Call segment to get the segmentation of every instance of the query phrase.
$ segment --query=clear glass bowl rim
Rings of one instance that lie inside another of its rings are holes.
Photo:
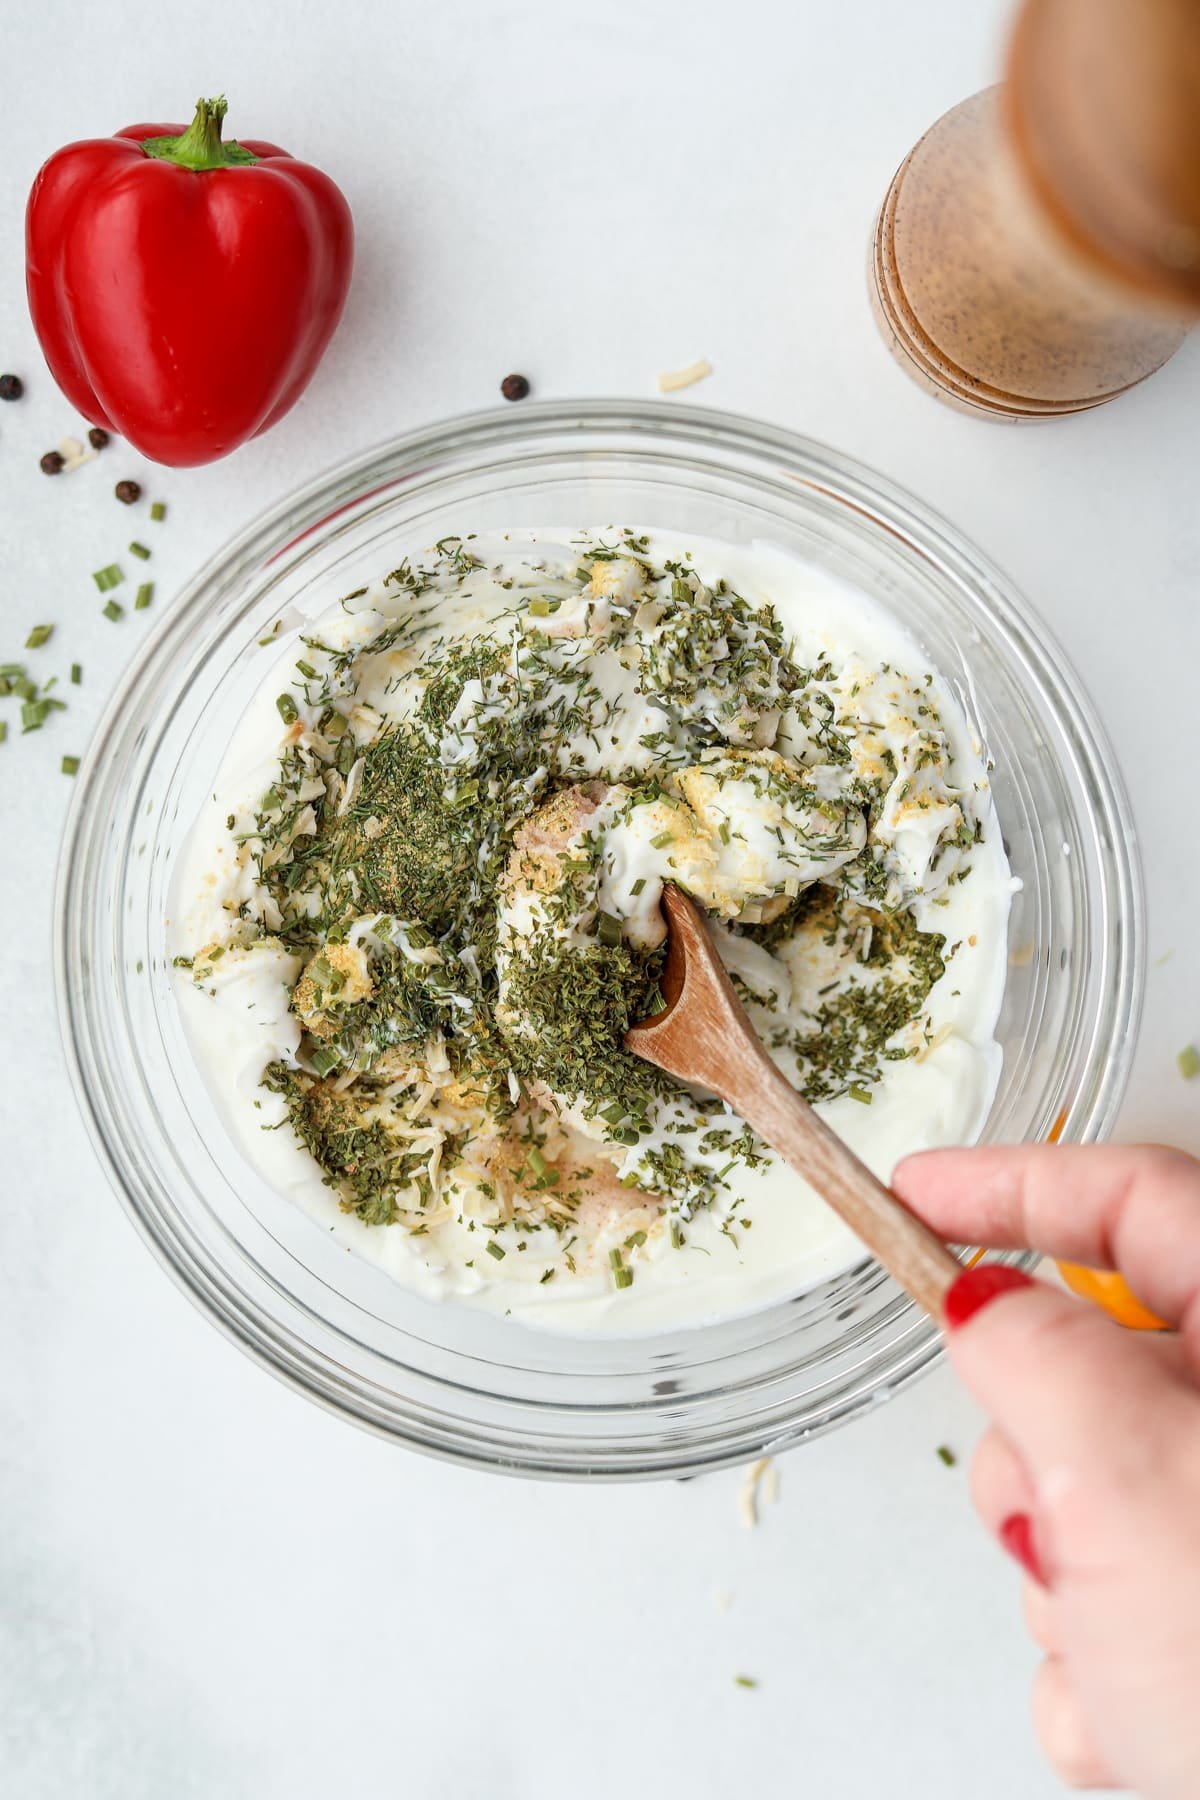
[[[999,569],[939,514],[866,465],[799,434],[734,414],[675,403],[597,399],[537,402],[465,415],[397,436],[345,460],[264,510],[198,570],[137,654],[103,714],[67,817],[54,900],[54,962],[60,1029],[77,1102],[110,1184],[145,1241],[173,1279],[220,1329],[281,1380],[341,1416],[392,1440],[474,1466],[514,1473],[601,1478],[657,1477],[748,1460],[766,1446],[732,1432],[726,1447],[644,1462],[615,1456],[611,1467],[598,1466],[591,1446],[576,1459],[566,1445],[561,1460],[543,1455],[524,1463],[480,1440],[449,1446],[389,1417],[368,1388],[321,1370],[313,1347],[289,1338],[273,1320],[232,1307],[219,1269],[205,1270],[182,1258],[169,1226],[141,1205],[125,1174],[125,1150],[87,1084],[79,1034],[87,1026],[88,996],[76,949],[87,886],[80,880],[98,796],[120,778],[108,771],[112,742],[151,674],[172,669],[215,584],[227,584],[330,520],[347,496],[362,500],[375,480],[380,486],[460,453],[495,454],[576,431],[605,440],[618,433],[680,437],[696,446],[769,458],[774,470],[831,490],[985,596],[991,624],[999,624],[1012,649],[1034,665],[1072,748],[1112,853],[1110,901],[1123,920],[1102,1018],[1092,1022],[1093,1041],[1108,1042],[1110,1054],[1096,1059],[1072,1106],[1074,1140],[1102,1139],[1112,1128],[1128,1081],[1141,1011],[1145,950],[1145,901],[1132,812],[1106,733],[1061,647]],[[907,1334],[892,1366],[880,1369],[880,1388],[893,1394],[939,1361],[942,1341],[932,1321]],[[860,1408],[838,1409],[797,1437],[817,1436]],[[1016,1254],[1008,1259],[1029,1267],[1037,1258]]]

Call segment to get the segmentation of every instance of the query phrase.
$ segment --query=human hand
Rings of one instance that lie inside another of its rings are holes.
[[[907,1159],[894,1171],[893,1188],[932,1228],[951,1241],[1033,1248],[1065,1260],[1121,1271],[1138,1297],[1176,1330],[1171,1334],[1125,1332],[1091,1306],[1018,1272],[982,1265],[958,1278],[947,1302],[948,1353],[955,1370],[995,1421],[975,1452],[971,1470],[972,1498],[986,1526],[1026,1568],[1025,1607],[1029,1630],[1046,1655],[1034,1683],[1033,1708],[1037,1733],[1053,1766],[1073,1786],[1131,1786],[1147,1800],[1197,1800],[1200,1795],[1200,1163],[1180,1152],[1158,1148],[1040,1146],[931,1152]]]

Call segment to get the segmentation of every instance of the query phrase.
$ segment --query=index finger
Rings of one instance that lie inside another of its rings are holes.
[[[1143,1303],[1171,1324],[1181,1324],[1193,1304],[1200,1314],[1200,1163],[1180,1151],[1154,1146],[1023,1146],[937,1150],[904,1159],[893,1174],[894,1191],[936,1231],[953,1241],[997,1248],[1030,1247],[1057,1258],[1103,1269],[1119,1269]]]

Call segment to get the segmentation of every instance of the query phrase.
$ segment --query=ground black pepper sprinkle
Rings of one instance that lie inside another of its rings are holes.
[[[133,505],[141,496],[141,487],[136,481],[126,479],[117,483],[115,489],[115,497],[124,504]]]
[[[110,434],[101,427],[91,427],[88,432],[88,441],[93,448],[99,450],[107,446],[110,441]]]
[[[53,450],[44,454],[40,460],[40,469],[48,475],[55,475],[61,472],[64,467],[64,458],[58,451]]]
[[[514,373],[505,377],[501,384],[501,392],[505,399],[513,402],[522,400],[527,397],[530,391],[530,383],[524,375]]]
[[[22,380],[17,376],[10,373],[0,374],[0,400],[7,401],[14,401],[20,399],[24,391]]]

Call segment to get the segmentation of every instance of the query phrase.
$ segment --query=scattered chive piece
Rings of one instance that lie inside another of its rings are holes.
[[[124,616],[124,608],[114,600],[109,600],[102,610],[105,617],[115,622]]]
[[[553,1267],[546,1269],[540,1278],[540,1284],[545,1284],[554,1277],[555,1271]]]
[[[0,677],[0,697],[8,697],[12,692],[12,684],[7,677]]]
[[[748,1689],[755,1689],[758,1684],[755,1678],[743,1674],[735,1675],[735,1685]]]
[[[298,709],[295,701],[289,693],[283,693],[277,699],[276,703],[278,711],[285,724],[290,725],[294,723],[298,717]]]
[[[653,848],[660,849],[667,847],[673,840],[673,834],[669,831],[664,831],[651,839],[651,845]]]
[[[45,701],[29,700],[23,703],[21,711],[23,734],[40,728],[43,723],[49,709]]]
[[[135,540],[130,543],[128,547],[129,553],[144,561],[149,559],[151,555],[150,549],[139,542]]]
[[[0,665],[0,677],[5,678],[19,678],[23,676],[24,672],[24,666],[20,664],[11,663]]]
[[[35,649],[44,645],[52,637],[54,625],[36,625],[31,630],[25,646],[28,649]]]
[[[625,1241],[625,1247],[630,1248],[639,1247],[645,1243],[647,1235],[645,1231],[639,1229],[630,1235]]]
[[[0,720],[0,744],[6,740],[8,731],[8,725],[6,720]]]
[[[503,1260],[506,1254],[505,1250],[493,1239],[488,1241],[486,1248],[487,1253],[497,1260]]]
[[[730,841],[730,830],[727,822],[721,821],[719,828],[719,834],[723,844],[728,845]]]
[[[302,676],[309,680],[316,678],[316,670],[310,663],[302,659],[296,662],[295,667]]]
[[[80,757],[65,754],[61,760],[61,772],[66,775],[73,776],[77,774],[80,766]]]
[[[149,606],[153,597],[154,589],[154,583],[144,583],[139,585],[136,593],[134,606],[134,610],[144,610]]]
[[[93,579],[98,589],[102,592],[109,590],[122,582],[124,578],[123,573],[119,566],[115,564],[111,564],[93,573]]]
[[[547,617],[557,612],[561,605],[561,600],[557,598],[542,597],[533,599],[529,604],[528,611],[531,617]]]
[[[36,685],[23,675],[12,682],[12,689],[22,700],[32,700],[36,698],[37,692]]]
[[[685,1241],[683,1235],[682,1230],[678,1221],[673,1219],[670,1228],[670,1238],[672,1247],[677,1249],[683,1247]]]
[[[955,1467],[958,1459],[953,1451],[947,1445],[939,1445],[936,1452],[939,1459],[946,1467],[951,1468]]]
[[[646,878],[640,877],[631,885],[631,896],[635,897],[639,896],[646,886]]]
[[[160,501],[156,501],[151,504],[150,511],[150,517],[152,521],[160,522],[166,518],[166,504]]]
[[[70,680],[73,685],[80,685],[82,678],[82,665],[78,663],[71,664]]]
[[[548,1165],[544,1156],[540,1149],[536,1146],[531,1148],[528,1160],[529,1165],[535,1176],[540,1178],[546,1174]]]
[[[597,936],[600,943],[606,948],[614,948],[622,942],[622,927],[619,919],[603,910],[597,914]]]
[[[319,1075],[323,1078],[327,1076],[339,1066],[341,1059],[337,1052],[329,1048],[321,1048],[314,1052],[312,1058],[313,1065]]]
[[[1200,1074],[1200,1054],[1195,1045],[1190,1044],[1178,1053],[1176,1060],[1179,1072],[1184,1079],[1191,1079]]]
[[[620,1249],[614,1247],[608,1255],[613,1272],[615,1286],[619,1289],[627,1288],[633,1284],[633,1271],[624,1266]]]
[[[873,1097],[870,1091],[858,1084],[851,1084],[847,1090],[849,1097],[863,1104],[871,1104]]]

